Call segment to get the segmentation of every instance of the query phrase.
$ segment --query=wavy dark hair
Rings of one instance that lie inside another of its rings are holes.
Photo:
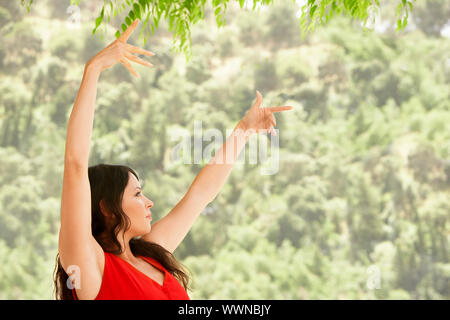
[[[118,233],[123,229],[128,230],[130,226],[130,220],[123,210],[121,205],[125,188],[128,183],[130,171],[139,180],[138,176],[135,171],[127,166],[121,165],[99,164],[88,168],[88,172],[91,194],[91,208],[92,234],[104,251],[115,254],[120,254],[123,250],[117,238]],[[175,258],[170,252],[163,247],[157,244],[137,238],[132,238],[129,243],[133,255],[138,255],[153,258],[163,265],[165,269],[173,275],[184,286],[185,290],[190,290],[189,285],[189,277],[185,272],[187,269],[179,262]],[[57,300],[73,300],[73,296],[72,292],[67,285],[67,281],[69,277],[62,267],[58,253],[56,256],[56,263],[53,276],[54,284],[54,295]],[[100,201],[102,205],[112,216],[112,221],[107,223],[106,216],[100,211]]]

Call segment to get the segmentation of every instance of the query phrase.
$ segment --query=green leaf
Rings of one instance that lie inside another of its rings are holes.
[[[173,29],[174,20],[174,16],[172,14],[169,18],[169,30],[172,31]]]
[[[402,27],[403,30],[407,25],[408,21],[406,16],[403,20]]]
[[[129,16],[131,21],[134,21],[136,18],[135,14],[133,10],[130,10],[129,14],[127,15]]]
[[[126,26],[123,22],[121,26],[123,32],[124,31],[127,29],[127,24]]]
[[[103,19],[101,16],[99,17],[97,17],[95,21],[95,28],[96,30],[101,23]]]
[[[118,38],[120,37],[120,31],[119,30],[115,33],[115,37]]]
[[[310,17],[312,18],[314,13],[317,8],[317,5],[315,5],[311,8],[310,13]]]
[[[397,7],[396,12],[397,10],[397,15],[400,15],[402,11],[402,6],[400,3]]]
[[[131,25],[132,22],[130,18],[128,16],[127,18],[126,16],[125,21],[128,26]]]
[[[140,19],[141,19],[140,7],[139,6],[137,3],[134,3],[133,6],[134,11],[137,18]]]

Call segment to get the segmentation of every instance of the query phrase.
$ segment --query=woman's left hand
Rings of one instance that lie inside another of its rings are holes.
[[[260,130],[267,130],[267,134],[270,130],[274,135],[276,135],[274,128],[276,125],[276,121],[273,113],[278,112],[290,110],[294,107],[290,106],[283,106],[269,107],[261,108],[262,97],[258,90],[256,91],[257,95],[256,101],[252,107],[247,112],[243,119],[241,119],[240,123],[242,129],[247,130],[254,130],[257,132]]]
[[[117,63],[122,63],[134,76],[138,77],[138,73],[134,69],[128,60],[150,67],[154,65],[132,54],[133,53],[141,54],[149,56],[154,56],[154,53],[131,45],[127,43],[128,39],[138,24],[138,19],[136,19],[124,32],[119,38],[110,43],[110,44],[99,52],[92,58],[88,61],[87,65],[93,66],[101,72],[106,69],[111,67]]]

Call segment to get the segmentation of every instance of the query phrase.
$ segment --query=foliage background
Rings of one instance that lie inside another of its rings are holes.
[[[450,4],[446,0],[418,1],[403,33],[396,33],[395,1],[383,1],[381,15],[374,33],[364,33],[359,22],[340,16],[301,39],[296,5],[288,1],[276,1],[272,7],[255,12],[229,6],[224,27],[217,28],[212,10],[207,11],[206,20],[191,26],[193,58],[187,64],[183,56],[172,52],[172,36],[163,20],[145,48],[158,54],[149,60],[156,66],[150,69],[133,64],[142,77],[135,79],[120,65],[102,74],[99,84],[89,165],[103,163],[126,164],[137,170],[144,187],[144,192],[155,204],[152,210],[156,221],[167,213],[181,199],[203,164],[171,163],[170,153],[178,141],[173,137],[183,128],[192,133],[194,120],[203,120],[203,129],[216,128],[223,133],[234,126],[254,101],[256,88],[263,94],[263,106],[294,105],[294,110],[277,115],[280,143],[280,168],[275,175],[260,175],[261,163],[236,166],[219,195],[204,211],[174,255],[191,271],[193,283],[192,299],[450,299],[450,205],[449,201],[450,171],[450,47],[449,34]],[[91,33],[101,2],[81,2],[80,7],[80,28],[70,28],[68,9],[71,1],[47,0],[35,2],[28,15],[18,1],[0,1],[0,267],[0,299],[53,299],[52,277],[57,249],[65,138],[68,118],[80,83],[85,62],[113,39],[122,17],[112,19],[104,39]],[[369,287],[374,268],[380,271],[380,288]]]

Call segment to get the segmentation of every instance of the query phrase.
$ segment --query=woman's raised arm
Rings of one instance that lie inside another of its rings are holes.
[[[137,25],[138,21],[137,19],[121,36],[99,52],[86,64],[79,91],[74,104],[68,123],[65,151],[65,168],[72,167],[80,169],[87,170],[88,166],[89,150],[93,124],[95,104],[98,80],[101,72],[119,62],[123,64],[134,76],[139,77],[128,60],[133,61],[151,67],[152,64],[139,58],[131,53],[138,53],[150,56],[154,56],[154,53],[138,48],[126,43],[130,35]]]
[[[149,66],[152,65],[130,53],[135,52],[150,55],[154,55],[153,53],[134,47],[126,43],[129,36],[137,24],[137,19],[120,37],[98,53],[86,64],[79,91],[72,110],[68,124],[66,141],[61,206],[61,224],[59,234],[58,251],[62,267],[69,275],[69,271],[79,272],[80,286],[74,285],[79,299],[92,299],[96,297],[102,281],[102,265],[104,261],[103,250],[93,237],[91,230],[91,196],[88,175],[88,167],[89,149],[94,117],[94,107],[96,98],[97,84],[101,72],[120,61],[133,75],[138,76],[127,59]]]
[[[164,217],[153,224],[151,232],[143,237],[146,240],[158,243],[171,252],[175,250],[185,237],[200,214],[208,203],[212,202],[225,183],[241,151],[244,147],[250,136],[264,130],[268,132],[271,130],[275,134],[274,128],[276,121],[273,113],[284,111],[291,110],[293,106],[281,106],[261,108],[262,96],[257,90],[257,98],[255,103],[247,112],[243,119],[238,122],[232,133],[210,161],[201,170],[192,183],[189,189],[185,195],[171,211]]]
[[[87,172],[90,142],[92,131],[97,87],[100,71],[91,64],[87,63],[85,67],[83,76],[80,87],[68,123],[66,140],[64,164],[65,170],[71,167],[84,170]]]

